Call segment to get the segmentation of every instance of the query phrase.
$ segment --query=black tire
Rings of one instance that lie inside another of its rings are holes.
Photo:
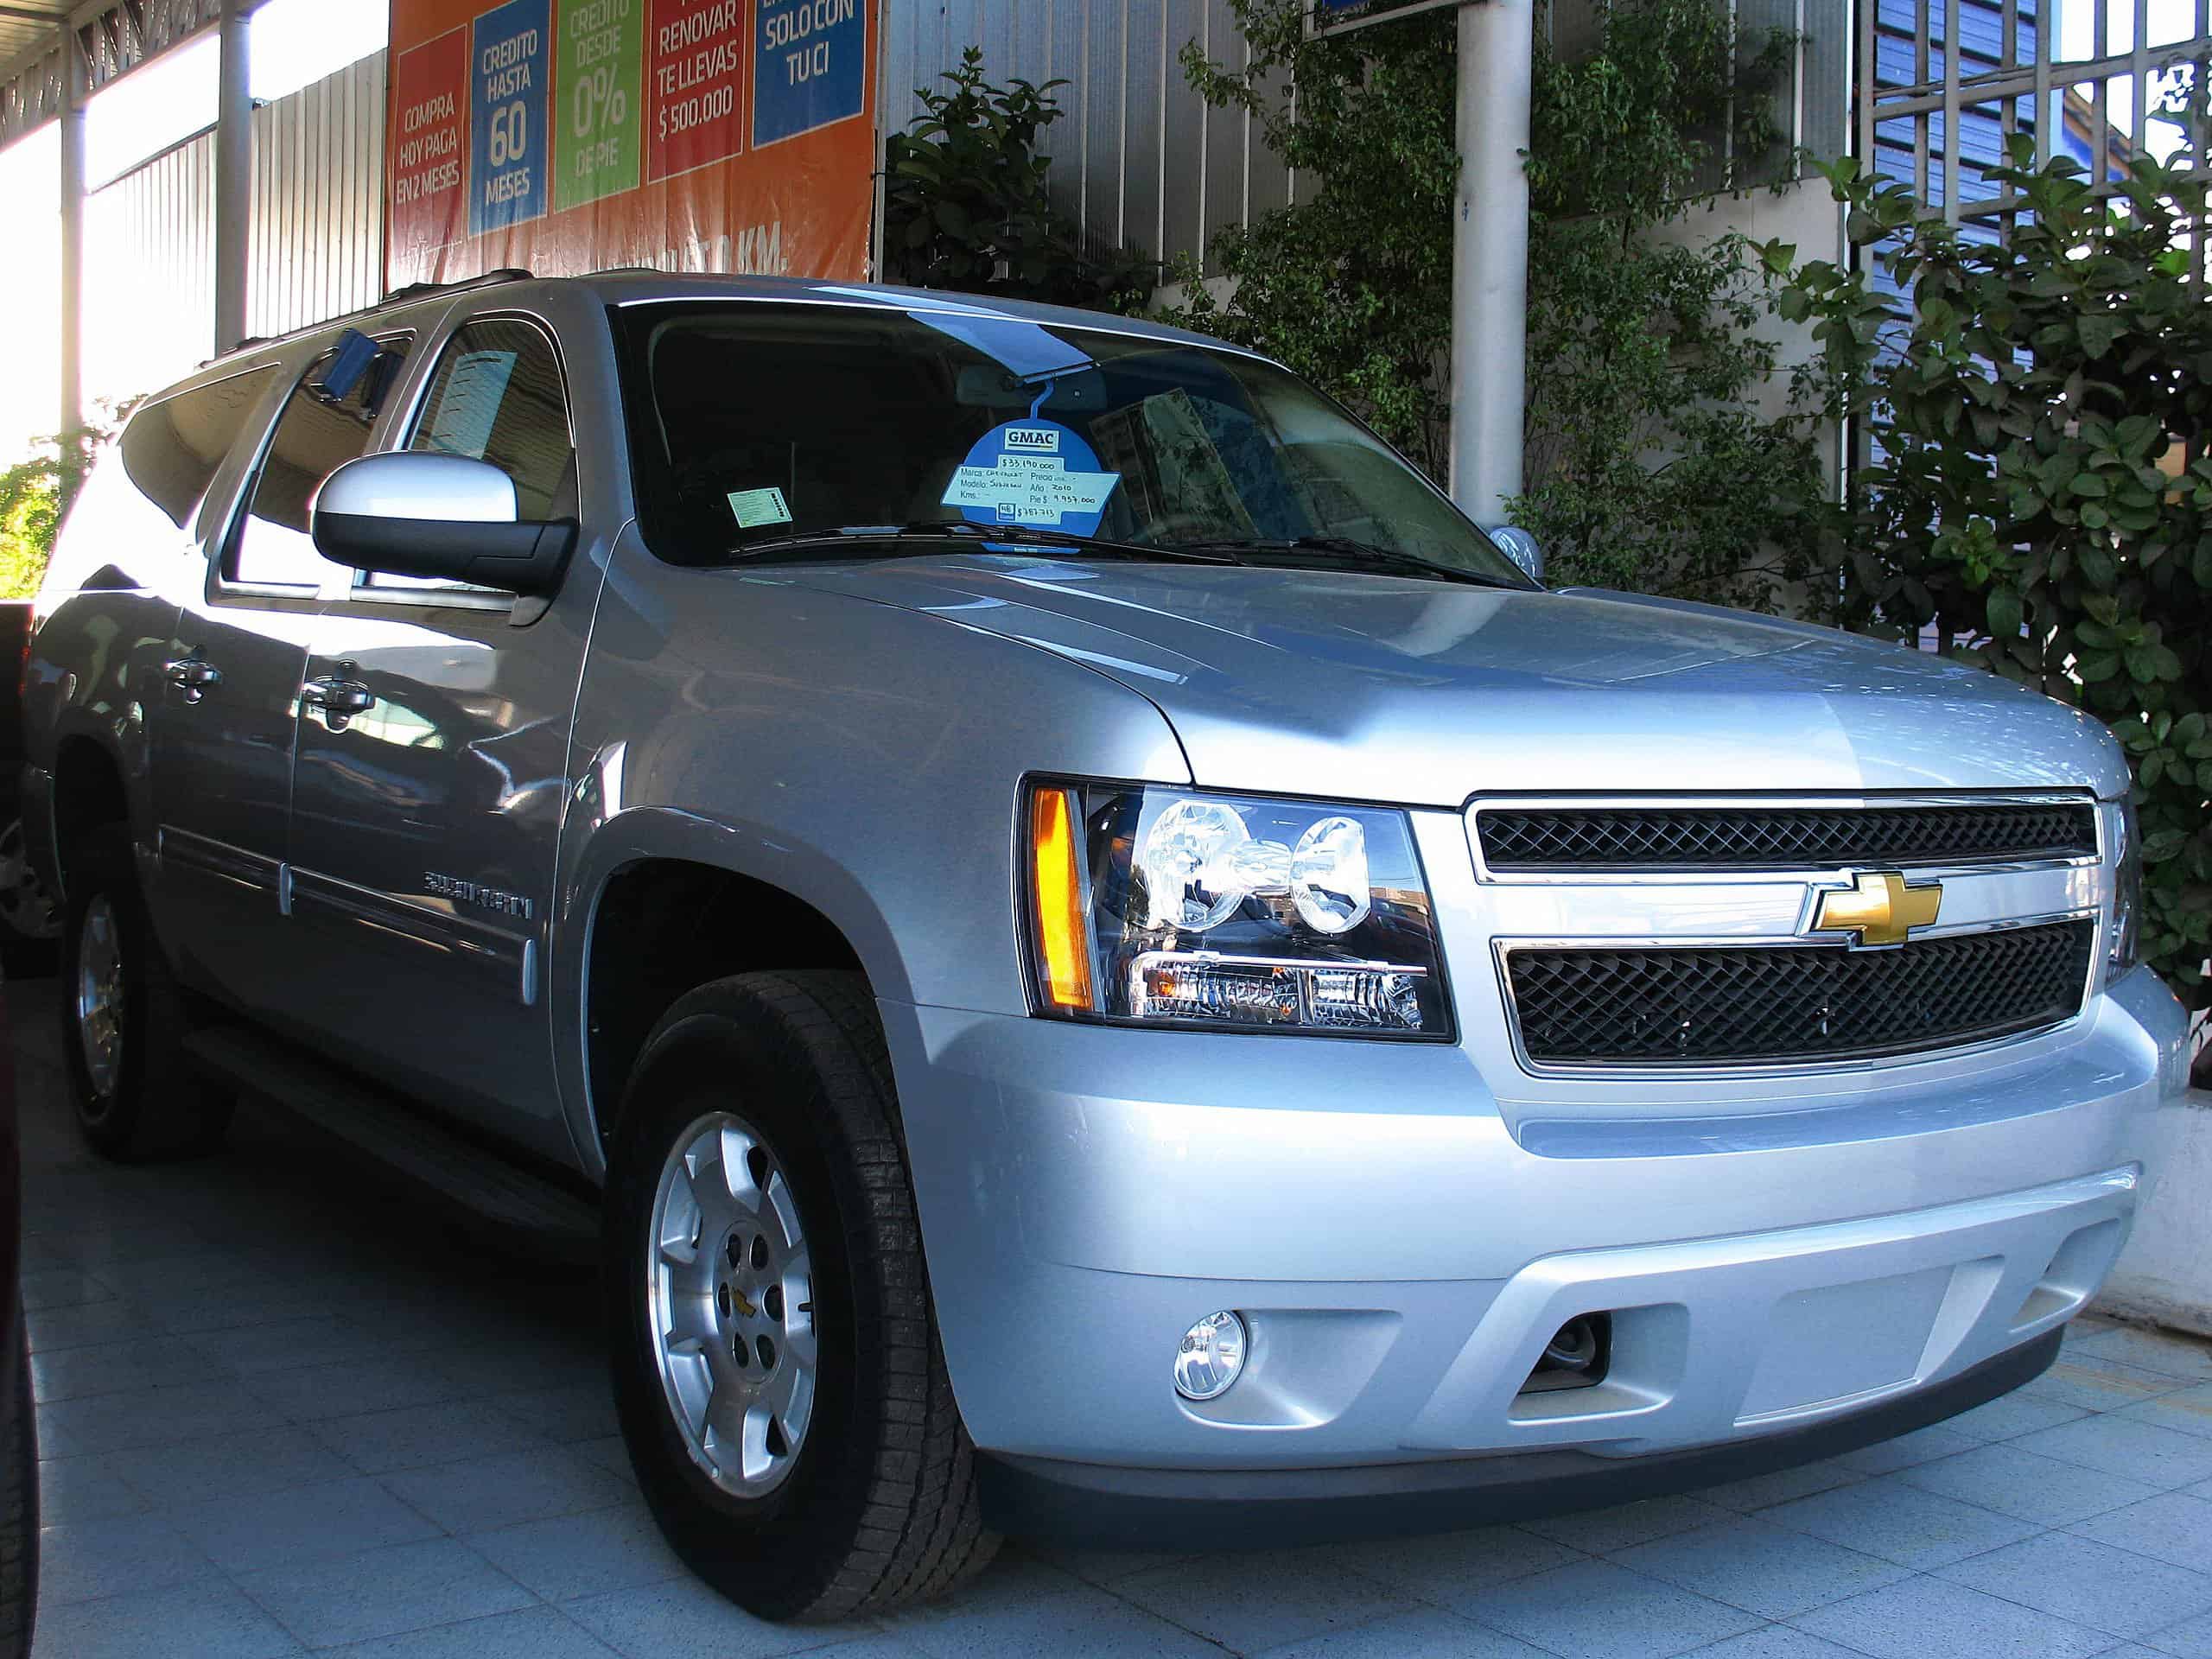
[[[69,856],[62,935],[60,1009],[63,1055],[77,1123],[89,1144],[103,1155],[119,1160],[202,1152],[219,1143],[228,1128],[233,1100],[200,1080],[183,1050],[190,1028],[187,1003],[149,923],[138,883],[128,829],[114,824],[88,833]],[[119,1058],[111,1078],[98,1080],[88,1063],[79,1014],[88,915],[105,905],[120,962]]]
[[[0,1380],[0,1659],[22,1659],[29,1651],[35,1615],[39,1531],[37,1452],[27,1337],[19,1305],[16,1319],[18,1343],[5,1380]]]
[[[699,1576],[756,1616],[779,1620],[843,1618],[944,1594],[988,1564],[1000,1540],[982,1525],[973,1448],[958,1415],[938,1341],[890,1069],[874,1005],[859,976],[829,972],[741,975],[699,988],[672,1007],[646,1041],[629,1083],[612,1152],[606,1207],[606,1285],[617,1412],[645,1497],[671,1544]],[[694,1460],[662,1386],[646,1289],[653,1205],[662,1167],[685,1129],[716,1109],[740,1110],[771,1146],[797,1202],[813,1260],[818,1362],[812,1419],[784,1483],[759,1497],[740,1497],[718,1486]]]

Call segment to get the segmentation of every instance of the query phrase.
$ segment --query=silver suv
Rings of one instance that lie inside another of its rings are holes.
[[[414,289],[359,317],[232,354],[139,407],[68,519],[27,665],[27,834],[64,904],[67,1046],[84,1133],[112,1154],[210,1137],[240,1091],[274,1096],[494,1221],[603,1251],[615,1398],[644,1493],[699,1573],[766,1617],[842,1617],[945,1591],[980,1567],[1003,1531],[1109,1548],[1270,1544],[1517,1519],[1748,1475],[1931,1423],[2035,1376],[2121,1249],[2143,1191],[2143,1128],[2182,1082],[2182,1012],[2135,954],[2136,864],[2121,753],[2098,722],[1980,671],[1806,625],[1532,581],[1371,433],[1281,367],[1218,343],[1124,320],[883,289],[632,274]]]

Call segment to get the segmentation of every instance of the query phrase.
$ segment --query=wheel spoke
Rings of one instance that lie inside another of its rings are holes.
[[[720,1130],[718,1165],[723,1195],[747,1217],[759,1217],[762,1210],[762,1195],[753,1178],[752,1166],[754,1155],[760,1149],[755,1137],[734,1125],[727,1125]]]
[[[783,1327],[785,1344],[794,1360],[810,1368],[817,1363],[816,1325],[810,1255],[803,1249],[785,1267],[780,1281],[784,1306]]]
[[[702,1217],[690,1186],[680,1185],[671,1189],[664,1200],[657,1243],[662,1261],[681,1266],[694,1265],[699,1255]]]
[[[766,1209],[772,1213],[781,1229],[780,1243],[786,1249],[803,1247],[804,1236],[794,1200],[780,1171],[771,1170],[766,1197]]]

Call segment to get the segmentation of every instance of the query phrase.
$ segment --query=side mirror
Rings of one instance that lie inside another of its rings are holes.
[[[381,574],[469,583],[527,596],[548,596],[556,591],[578,534],[574,520],[520,521],[513,482],[501,469],[479,460],[428,452],[391,452],[361,456],[340,467],[322,483],[310,506],[310,531],[317,552],[337,563]]]
[[[1541,546],[1535,537],[1529,531],[1515,525],[1486,529],[1490,537],[1526,575],[1539,582],[1543,579],[1544,560]]]

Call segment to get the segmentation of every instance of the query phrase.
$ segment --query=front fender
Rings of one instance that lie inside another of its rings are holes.
[[[578,1154],[596,1175],[600,1146],[588,1081],[586,992],[591,918],[609,879],[644,859],[677,858],[759,880],[809,905],[842,931],[881,1002],[1026,1013],[1013,856],[1022,779],[1039,772],[1187,785],[1191,775],[1175,734],[1154,703],[1091,668],[948,616],[804,587],[773,572],[675,567],[655,561],[632,531],[619,543],[594,628],[576,718],[573,798],[562,839],[551,960],[556,1058]]]

